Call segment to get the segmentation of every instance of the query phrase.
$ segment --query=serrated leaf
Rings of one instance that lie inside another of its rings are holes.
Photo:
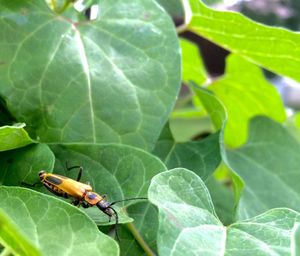
[[[180,40],[180,44],[182,51],[182,80],[188,82],[186,81],[192,80],[196,82],[197,84],[202,85],[205,81],[207,79],[207,75],[202,58],[200,54],[200,51],[196,45],[192,43],[187,40],[182,39]]]
[[[232,224],[228,227],[224,227],[216,217],[214,211],[209,194],[202,180],[192,172],[186,169],[178,168],[156,175],[152,181],[148,192],[149,198],[159,209],[159,220],[158,249],[160,255],[185,255],[188,251],[190,255],[279,255],[290,255],[291,237],[291,232],[295,223],[300,221],[300,214],[294,211],[287,209],[274,209],[248,220]]]
[[[219,133],[212,135],[202,140],[178,143],[174,140],[168,125],[166,125],[159,139],[153,152],[156,155],[162,160],[169,169],[179,167],[187,168],[193,171],[203,179],[206,180],[215,170],[220,163],[221,159],[219,148]]]
[[[29,240],[32,244],[38,248],[42,255],[98,255],[118,255],[118,248],[117,243],[107,236],[99,232],[96,225],[82,212],[78,209],[60,200],[33,191],[28,189],[12,187],[2,187],[0,189],[0,209],[6,213],[10,217],[14,224],[22,234],[25,239]]]
[[[279,94],[274,86],[269,83],[264,77],[261,70],[256,66],[236,55],[230,55],[227,59],[226,66],[225,77],[218,80],[211,84],[208,89],[214,92],[218,99],[222,102],[226,109],[228,116],[225,129],[225,144],[231,147],[237,147],[245,143],[247,139],[248,129],[248,121],[253,117],[257,115],[263,115],[268,116],[279,122],[283,122],[286,118],[285,109]]]
[[[252,62],[281,75],[288,76],[296,80],[300,81],[300,76],[298,71],[300,68],[299,48],[297,46],[299,43],[300,37],[299,33],[293,32],[285,29],[266,26],[253,21],[239,13],[223,11],[217,11],[206,6],[199,0],[185,0],[186,11],[187,23],[187,29],[210,40],[226,49],[243,57]]]
[[[25,125],[24,123],[21,123],[10,126],[4,126],[0,127],[0,152],[18,148],[23,147],[34,142],[29,136],[25,129],[24,130]]]
[[[135,1],[126,0],[118,1],[102,0],[99,4],[101,13],[98,21],[76,23],[52,12],[43,0],[33,4],[28,0],[22,2],[1,0],[0,5],[1,10],[0,19],[1,32],[0,37],[1,59],[0,74],[0,92],[3,96],[11,113],[19,120],[25,120],[32,132],[43,142],[59,143],[72,142],[98,143],[115,142],[134,145],[146,149],[152,148],[174,104],[180,83],[180,50],[174,27],[169,16],[155,2],[139,0]]]
[[[0,211],[0,240],[1,244],[5,246],[9,251],[13,251],[15,254],[27,256],[36,256],[41,255],[35,246],[32,245],[31,241],[24,235],[23,235],[10,218],[1,208]]]
[[[4,152],[0,154],[1,158],[0,159],[1,172],[0,173],[0,183],[4,185],[21,185],[22,181],[28,184],[33,184],[39,181],[37,173],[42,170],[47,170],[51,172],[54,166],[55,158],[52,152],[46,144],[34,144],[15,150]]]
[[[251,217],[264,211],[276,207],[287,207],[295,210],[300,211],[300,188],[297,181],[300,179],[300,156],[298,153],[300,150],[300,143],[288,132],[286,128],[275,122],[265,117],[257,117],[250,121],[249,132],[249,137],[247,143],[241,148],[234,150],[227,150],[227,162],[235,172],[242,177],[246,184],[242,199],[239,206],[239,218],[242,219]]]

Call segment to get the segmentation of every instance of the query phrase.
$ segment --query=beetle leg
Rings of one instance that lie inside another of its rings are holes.
[[[83,167],[81,166],[74,166],[70,167],[68,166],[68,162],[66,162],[66,169],[69,171],[76,168],[79,168],[79,170],[76,181],[80,181],[83,170]]]
[[[79,208],[80,204],[80,201],[77,199],[72,199],[71,204],[75,205],[73,206],[78,206]]]
[[[34,187],[39,184],[40,184],[40,182],[36,182],[32,184],[27,183],[23,181],[22,180],[21,185],[24,185],[30,187]]]
[[[84,208],[89,208],[91,206],[89,204],[83,201],[82,203],[81,201],[81,206]]]

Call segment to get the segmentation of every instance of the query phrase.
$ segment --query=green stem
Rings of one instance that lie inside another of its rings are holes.
[[[137,242],[145,252],[147,256],[155,256],[155,254],[148,245],[142,237],[136,227],[133,223],[127,223],[126,225],[127,227],[130,231]]]
[[[69,7],[70,3],[74,2],[71,0],[67,0],[63,3],[65,4],[61,7],[61,9],[56,12],[61,13],[62,13]]]
[[[5,248],[4,249],[1,253],[0,256],[8,256],[13,252],[8,248],[7,247]]]
[[[52,10],[55,11],[56,11],[56,1],[55,0],[51,0]]]

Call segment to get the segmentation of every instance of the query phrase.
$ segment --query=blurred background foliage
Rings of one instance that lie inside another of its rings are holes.
[[[300,0],[202,0],[209,6],[218,10],[228,10],[240,12],[251,19],[266,25],[282,27],[295,31],[299,31],[300,25]],[[207,115],[201,105],[193,96],[187,86],[183,85],[180,96],[170,120],[170,127],[175,139],[180,142],[205,136],[213,132],[213,128]],[[224,74],[225,68],[225,61],[229,52],[207,40],[189,31],[185,31],[178,35],[192,42],[198,47],[198,52],[202,57],[209,81],[203,81],[202,86],[213,80],[220,78]],[[285,105],[291,124],[291,130],[294,126],[298,127],[299,114],[297,112],[300,108],[300,87],[298,83],[288,78],[278,76],[268,71],[263,70],[266,78],[276,87],[280,94]],[[180,0],[156,0],[170,15],[177,26],[183,23],[184,11]]]

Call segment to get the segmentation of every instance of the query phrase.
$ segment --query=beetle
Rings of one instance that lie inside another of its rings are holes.
[[[115,217],[116,237],[119,241],[117,230],[117,226],[119,222],[118,214],[112,206],[117,203],[125,201],[136,200],[140,199],[147,200],[147,198],[143,197],[132,198],[116,201],[111,203],[106,200],[106,195],[100,195],[93,191],[92,187],[88,184],[80,182],[83,170],[83,167],[79,166],[68,167],[66,163],[67,171],[75,168],[79,168],[79,172],[76,180],[60,175],[51,173],[41,170],[38,175],[42,184],[52,193],[60,197],[68,198],[72,198],[71,203],[76,206],[86,208],[96,206],[104,213],[108,216],[110,222],[112,217]],[[23,182],[23,184],[33,186],[38,183],[31,185]]]

